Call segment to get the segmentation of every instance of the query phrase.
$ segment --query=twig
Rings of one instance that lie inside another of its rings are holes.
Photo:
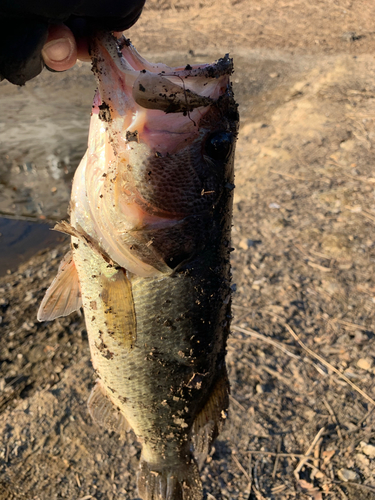
[[[339,485],[335,485],[339,492],[343,500],[349,500],[347,496],[343,490],[341,489]]]
[[[249,315],[249,311],[244,311],[246,312],[239,313],[239,316],[236,315],[235,320],[236,323],[239,323]]]
[[[322,271],[323,272],[331,272],[332,270],[333,269],[323,266],[322,266],[318,264],[311,261],[308,261],[307,264],[311,267],[316,268]]]
[[[257,500],[266,500],[264,496],[262,495],[260,491],[253,487],[253,491]]]
[[[359,214],[365,217],[370,220],[370,221],[375,222],[375,216],[365,211],[361,211],[363,212],[359,212]]]
[[[322,427],[316,435],[313,441],[306,452],[304,458],[302,458],[294,471],[294,475],[296,478],[298,482],[299,478],[299,472],[305,464],[309,458],[309,456],[313,450],[325,430],[325,427]]]
[[[240,403],[231,395],[229,395],[230,400],[239,407],[242,411],[246,412],[247,411],[245,407]]]
[[[335,424],[337,433],[340,439],[342,439],[343,436],[338,422],[334,412],[332,408],[325,397],[323,397],[323,402],[330,414],[332,418],[333,423]]]
[[[273,169],[269,169],[270,171],[271,172],[282,176],[289,177],[293,179],[304,181],[307,181],[308,179],[288,173],[279,171]]]
[[[251,479],[249,475],[242,465],[241,464],[235,455],[232,452],[232,457],[237,466],[241,471],[250,483],[251,481]]]
[[[251,329],[246,329],[232,325],[232,329],[241,332],[270,344],[277,348],[281,350],[286,354],[291,357],[298,360],[303,360],[300,356],[294,354],[284,347],[283,344],[272,340],[272,339],[257,332]],[[315,363],[311,360],[307,358],[304,359],[313,366],[321,375],[326,376],[326,373]],[[285,325],[285,319],[270,311],[264,310],[265,313],[275,317],[280,320]],[[246,342],[248,339],[230,339],[228,340]]]
[[[332,321],[331,319],[331,323],[338,323],[342,325],[364,331],[369,331],[369,328],[364,326],[349,322],[335,318]]]
[[[271,489],[271,493],[275,495],[276,494],[278,494],[285,490],[287,487],[287,485],[285,484],[279,484],[279,485],[272,488]]]
[[[320,452],[322,441],[323,443],[323,437],[321,437],[317,443],[317,444],[314,451],[314,459],[313,464],[316,468],[316,470],[314,470],[312,475],[311,478],[312,479],[314,478],[317,471],[319,471]]]
[[[283,376],[277,372],[278,371],[272,369],[265,365],[264,366],[260,366],[261,370],[266,371],[267,373],[283,382],[285,385],[290,386],[292,382],[292,380],[288,378]]]
[[[331,462],[328,463],[326,468],[329,470],[330,476],[331,481],[334,481],[335,479],[335,474],[333,470],[333,466]]]
[[[315,251],[311,249],[310,248],[308,252],[302,245],[298,244],[294,244],[295,248],[301,252],[302,254],[306,256],[308,260],[315,260],[314,257],[311,256],[311,254],[315,255],[321,259],[328,260],[330,260],[330,257],[320,252]]]
[[[336,481],[337,480],[332,480],[333,483],[336,484],[344,486],[347,485],[351,485],[358,488],[367,490],[375,493],[375,487],[369,486],[365,484],[348,481],[344,482]]]
[[[366,414],[357,424],[355,428],[349,430],[345,430],[342,432],[343,436],[347,436],[361,430],[361,427],[363,424],[375,410],[375,406],[373,406]],[[339,439],[338,435],[337,437],[330,438],[330,441],[334,441],[338,439]]]
[[[365,182],[367,183],[370,182],[368,178],[361,176],[355,176],[351,175],[344,171],[341,171],[341,174],[356,181]]]
[[[249,308],[248,307],[240,306],[236,304],[232,304],[232,306],[231,307],[235,309],[247,310],[245,311],[249,312]]]
[[[301,347],[313,357],[321,362],[325,366],[333,371],[349,385],[357,392],[368,401],[373,405],[375,405],[375,401],[363,391],[347,377],[331,364],[324,359],[309,348],[303,343],[289,325],[285,323],[285,325],[289,332],[293,337],[297,341]]]
[[[19,220],[32,222],[40,224],[55,224],[59,220],[51,218],[47,218],[43,216],[37,215],[39,216],[26,215],[28,216],[22,215],[11,214],[6,212],[0,211],[0,216],[3,218],[14,220]]]
[[[249,454],[256,455],[266,455],[278,457],[298,458],[302,458],[306,457],[307,458],[304,454],[294,453],[282,453],[266,451],[251,450]]]
[[[255,484],[255,489],[259,491],[259,485],[258,476],[257,471],[258,473],[258,466],[259,460],[260,459],[256,460],[253,471],[254,482]]]
[[[306,461],[304,465],[312,469],[314,473],[314,478],[318,472],[322,475],[320,476],[323,477],[327,480],[331,482],[331,479],[325,474],[317,467],[313,464],[307,461]],[[311,479],[313,479],[312,477]]]
[[[279,459],[279,454],[281,450],[281,448],[282,438],[281,438],[278,443],[277,452],[278,453],[276,456],[272,473],[272,478],[274,482],[275,480],[276,475]]]
[[[280,343],[275,341],[270,338],[255,331],[251,329],[247,329],[236,326],[233,326],[232,329],[248,335],[263,341],[279,349],[286,354],[292,358],[300,360],[300,356],[296,355],[287,349]]]
[[[248,487],[249,493],[249,500],[251,496],[252,485],[253,481],[252,466],[252,455],[250,452],[249,457],[249,467],[248,465],[249,471],[248,473],[249,477],[249,483]]]
[[[375,406],[371,408],[366,414],[357,424],[357,428],[358,430],[367,419],[375,410]]]

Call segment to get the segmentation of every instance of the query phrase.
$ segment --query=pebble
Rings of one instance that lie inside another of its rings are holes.
[[[248,250],[249,248],[248,241],[249,240],[245,238],[241,240],[238,246],[240,246],[238,247],[244,250]]]
[[[32,300],[34,296],[34,295],[32,291],[28,291],[24,299],[25,302],[28,302]]]
[[[370,461],[364,454],[360,453],[359,453],[355,456],[357,463],[358,463],[363,467],[368,467],[370,463]]]
[[[363,333],[363,332],[359,330],[355,330],[354,335],[354,342],[358,344],[364,343],[364,342],[368,341],[368,339],[367,335]]]
[[[360,358],[357,362],[357,366],[362,369],[367,370],[371,370],[373,363],[373,362],[372,358],[366,357],[368,358]]]
[[[265,385],[261,384],[257,384],[255,389],[258,394],[263,394],[265,391]]]
[[[254,240],[247,238],[242,238],[238,245],[240,249],[247,250],[252,247],[256,247],[257,244],[259,244],[259,241]]]
[[[338,470],[338,475],[340,479],[346,482],[351,481],[356,481],[358,478],[358,476],[356,472],[349,469],[343,469],[345,468]]]
[[[34,326],[34,324],[30,322],[24,322],[22,325],[22,329],[26,330],[27,331],[31,331],[33,326]]]
[[[363,453],[371,458],[375,458],[375,446],[370,444],[368,444],[362,441],[360,444],[362,449],[362,451]]]
[[[57,256],[59,252],[59,250],[57,249],[53,249],[50,253],[50,255],[51,259],[55,259]]]

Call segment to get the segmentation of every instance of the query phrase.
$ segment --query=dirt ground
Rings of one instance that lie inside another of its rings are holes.
[[[375,125],[375,5],[367,0],[313,1],[242,0],[192,1],[149,0],[143,16],[129,34],[132,41],[147,58],[171,61],[185,53],[183,63],[214,59],[229,51],[235,62],[234,85],[241,112],[241,129],[237,148],[233,243],[234,318],[227,359],[232,391],[230,417],[202,472],[206,500],[375,499]],[[0,279],[1,353],[0,384],[0,499],[136,500],[135,480],[140,448],[131,432],[125,440],[97,428],[87,414],[86,401],[94,380],[82,314],[78,314],[46,324],[36,322],[36,310],[64,252],[63,245],[38,254],[16,271]]]

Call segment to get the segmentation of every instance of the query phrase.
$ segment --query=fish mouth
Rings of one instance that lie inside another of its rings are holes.
[[[92,110],[104,121],[110,122],[121,119],[121,134],[129,137],[135,132],[153,149],[160,144],[165,151],[173,152],[180,141],[176,140],[176,136],[181,135],[180,140],[186,142],[186,138],[194,136],[194,129],[211,105],[227,92],[230,85],[229,78],[233,71],[233,61],[228,55],[211,64],[187,65],[183,67],[170,67],[161,63],[154,64],[141,57],[128,39],[122,36],[119,40],[107,33],[102,33],[93,41],[91,49],[94,73],[98,82],[98,93]],[[153,136],[165,131],[161,140]],[[173,140],[168,140],[165,133],[171,136]],[[140,137],[134,137],[138,141]]]
[[[210,105],[221,95],[225,92],[229,82],[229,77],[233,71],[233,61],[228,55],[211,64],[187,65],[183,67],[170,67],[162,63],[152,64],[139,55],[129,40],[123,36],[118,39],[108,33],[103,33],[94,40],[92,49],[93,63],[93,71],[99,81],[99,91],[103,101],[107,103],[112,110],[120,113],[126,111],[117,108],[114,102],[111,106],[107,101],[117,96],[109,95],[108,77],[112,79],[112,86],[116,82],[126,94],[129,100],[146,109],[154,109],[170,113],[188,113],[199,107],[204,107]]]

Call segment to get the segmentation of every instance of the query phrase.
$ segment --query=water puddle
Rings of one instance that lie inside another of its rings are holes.
[[[89,64],[81,64],[68,72],[52,74],[46,71],[23,87],[17,87],[4,81],[0,83],[0,245],[0,275],[4,275],[8,270],[14,270],[38,251],[51,247],[66,239],[62,234],[50,230],[54,222],[66,218],[68,209],[73,175],[86,149],[91,106],[95,85]]]
[[[11,219],[5,218],[0,218],[0,276],[4,275],[9,271],[13,271],[22,263],[26,261],[39,251],[50,247],[51,248],[58,244],[68,240],[68,237],[60,233],[51,230],[51,226],[45,223]]]

